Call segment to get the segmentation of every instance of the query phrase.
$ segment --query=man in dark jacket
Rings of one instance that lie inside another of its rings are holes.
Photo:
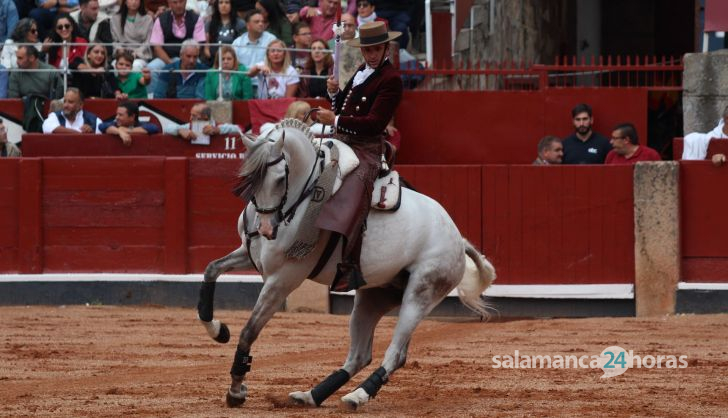
[[[323,206],[316,224],[319,228],[341,234],[345,237],[342,261],[337,267],[337,274],[331,289],[338,291],[348,291],[366,284],[361,272],[359,261],[363,236],[363,230],[371,202],[373,183],[379,173],[385,128],[393,116],[402,96],[402,81],[397,70],[388,60],[389,42],[400,36],[400,32],[388,32],[384,22],[370,22],[359,27],[360,36],[346,43],[350,46],[360,48],[365,62],[350,80],[342,92],[333,77],[327,80],[328,91],[333,100],[332,105],[334,111],[322,110],[318,112],[318,119],[321,123],[335,126],[336,137],[349,145],[359,158],[359,166],[345,178],[339,191]]]

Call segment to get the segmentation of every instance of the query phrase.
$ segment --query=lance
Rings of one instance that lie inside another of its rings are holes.
[[[335,34],[334,62],[333,73],[334,79],[338,84],[339,78],[339,73],[341,54],[341,34],[343,30],[341,21],[342,9],[341,1],[338,1],[336,11],[336,20],[337,30]]]

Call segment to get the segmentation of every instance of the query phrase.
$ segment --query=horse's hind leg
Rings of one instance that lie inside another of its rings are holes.
[[[351,341],[348,356],[343,367],[330,375],[315,387],[307,392],[293,392],[288,395],[295,403],[313,406],[318,406],[352,377],[371,362],[374,331],[377,324],[383,315],[400,304],[402,299],[402,291],[394,289],[372,288],[358,290],[355,295],[354,306],[350,320],[350,335]]]
[[[246,247],[242,246],[223,257],[209,263],[204,274],[204,281],[200,289],[198,304],[198,315],[200,320],[210,336],[217,341],[221,343],[225,343],[229,341],[230,336],[229,331],[226,325],[217,320],[213,320],[213,313],[215,286],[216,280],[221,274],[234,269],[252,269],[253,265],[250,261]]]
[[[341,398],[342,403],[348,408],[355,409],[367,402],[376,395],[382,385],[386,383],[393,372],[405,364],[408,346],[412,335],[416,327],[447,294],[456,284],[450,284],[451,280],[445,277],[421,280],[415,280],[413,274],[410,278],[410,283],[405,291],[397,323],[392,340],[385,354],[381,367],[374,371],[357,389]]]

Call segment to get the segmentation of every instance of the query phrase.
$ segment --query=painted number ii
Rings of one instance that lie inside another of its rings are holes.
[[[239,138],[235,137],[225,137],[225,150],[235,150],[236,148],[236,140]]]

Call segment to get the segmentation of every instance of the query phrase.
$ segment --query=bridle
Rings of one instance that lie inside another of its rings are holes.
[[[295,215],[297,209],[304,200],[315,190],[318,178],[309,185],[316,169],[317,165],[320,165],[320,171],[323,171],[324,162],[323,151],[319,151],[300,195],[291,206],[291,207],[284,211],[284,207],[287,202],[287,197],[289,189],[289,166],[284,153],[272,161],[267,162],[265,166],[266,170],[270,167],[279,164],[282,160],[285,164],[285,188],[284,193],[278,205],[274,207],[259,207],[254,195],[251,200],[257,214],[275,214],[272,224],[274,231],[270,239],[272,240],[276,239],[278,227],[281,222],[289,223]],[[247,239],[253,238],[258,235],[257,231],[248,233],[246,217],[244,215],[244,228]]]
[[[262,208],[258,206],[254,195],[251,199],[251,202],[255,208],[256,212],[260,214],[267,214],[276,213],[278,214],[277,218],[282,220],[283,216],[283,208],[287,200],[287,197],[289,185],[289,167],[287,162],[283,153],[279,157],[272,161],[265,163],[266,170],[270,167],[276,165],[282,161],[286,162],[285,163],[285,190],[283,195],[278,205],[274,207],[264,207]]]

